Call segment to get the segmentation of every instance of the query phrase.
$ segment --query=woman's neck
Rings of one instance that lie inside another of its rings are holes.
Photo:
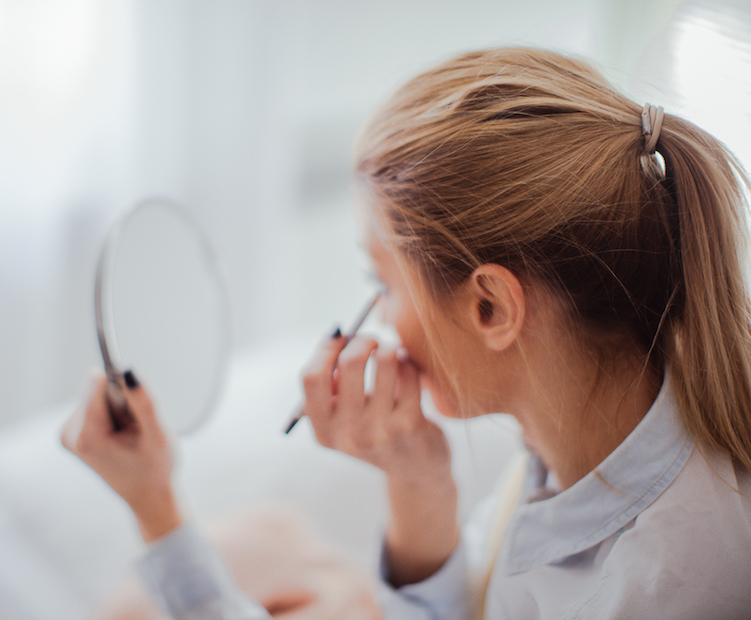
[[[537,360],[527,358],[533,371],[519,393],[524,396],[518,401],[514,413],[522,426],[527,442],[554,473],[563,489],[568,488],[598,466],[631,432],[646,414],[658,394],[662,380],[661,373],[642,363],[643,357],[621,355],[621,363],[610,361],[608,370],[593,359],[580,355],[573,347],[569,355],[562,353],[555,364],[550,363],[550,348],[541,351]]]

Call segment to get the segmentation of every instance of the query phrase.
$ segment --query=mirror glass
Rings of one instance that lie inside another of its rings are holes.
[[[167,426],[177,433],[186,433],[196,428],[211,413],[225,375],[229,348],[228,307],[225,286],[213,251],[204,234],[188,211],[169,202],[156,200],[143,203],[127,213],[115,224],[102,250],[97,277],[96,305],[100,344],[109,376],[133,367],[139,379],[145,381]]]

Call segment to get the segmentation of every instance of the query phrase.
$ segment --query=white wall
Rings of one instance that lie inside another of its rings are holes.
[[[598,59],[612,78],[654,104],[686,106],[686,88],[676,85],[674,72],[675,20],[695,5],[711,5],[714,16],[727,14],[724,3],[665,0],[528,0],[524,3],[486,0],[382,0],[378,3],[350,0],[35,0],[0,0],[0,78],[0,420],[15,419],[43,406],[76,398],[88,366],[98,364],[91,299],[96,251],[106,224],[116,211],[148,195],[164,195],[185,203],[202,221],[221,255],[230,289],[236,348],[244,348],[288,330],[326,330],[336,321],[349,321],[367,293],[347,190],[348,154],[355,130],[371,109],[398,83],[438,59],[468,48],[520,43],[565,49]],[[731,35],[748,32],[736,15]],[[8,32],[26,32],[25,36],[2,38]]]

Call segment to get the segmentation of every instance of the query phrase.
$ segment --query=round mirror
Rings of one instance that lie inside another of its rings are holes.
[[[226,290],[212,249],[201,229],[186,210],[164,200],[152,200],[141,204],[121,217],[112,228],[100,254],[95,289],[95,305],[99,342],[110,384],[109,396],[115,429],[122,425],[117,413],[123,402],[116,380],[124,369],[136,368],[140,378],[146,380],[163,420],[175,433],[186,433],[196,428],[211,413],[225,374],[229,348],[228,309]]]

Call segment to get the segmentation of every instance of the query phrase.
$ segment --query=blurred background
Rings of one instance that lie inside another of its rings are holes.
[[[81,390],[88,367],[100,364],[95,335],[92,298],[96,257],[108,225],[118,213],[146,197],[164,196],[186,205],[202,224],[219,253],[230,296],[233,349],[240,352],[298,332],[323,332],[355,315],[370,287],[365,278],[366,261],[358,247],[349,189],[350,148],[359,124],[395,86],[436,61],[464,50],[510,44],[542,46],[590,57],[627,94],[685,116],[724,140],[747,164],[751,163],[751,9],[747,0],[440,0],[316,0],[0,0],[0,424],[18,421],[54,405],[73,401]]]
[[[0,550],[0,615],[11,620],[76,620],[86,616],[127,574],[141,549],[135,524],[121,499],[59,444],[59,430],[83,388],[88,367],[101,365],[95,330],[93,295],[97,255],[113,219],[146,198],[161,197],[183,204],[200,223],[218,253],[230,300],[232,361],[225,390],[211,422],[179,443],[177,480],[189,515],[203,524],[265,501],[282,501],[300,511],[315,528],[364,567],[376,562],[386,511],[382,481],[375,470],[335,452],[319,449],[306,421],[288,437],[279,431],[300,400],[297,374],[315,340],[338,324],[347,327],[375,286],[366,277],[367,260],[358,246],[356,220],[350,193],[350,153],[356,131],[370,113],[397,85],[434,63],[462,51],[499,45],[534,45],[591,58],[613,83],[639,103],[647,101],[690,119],[717,136],[751,166],[751,3],[747,0],[331,0],[0,0]],[[441,421],[451,445],[462,516],[488,491],[520,445],[512,424],[502,416],[484,416],[479,421]]]

